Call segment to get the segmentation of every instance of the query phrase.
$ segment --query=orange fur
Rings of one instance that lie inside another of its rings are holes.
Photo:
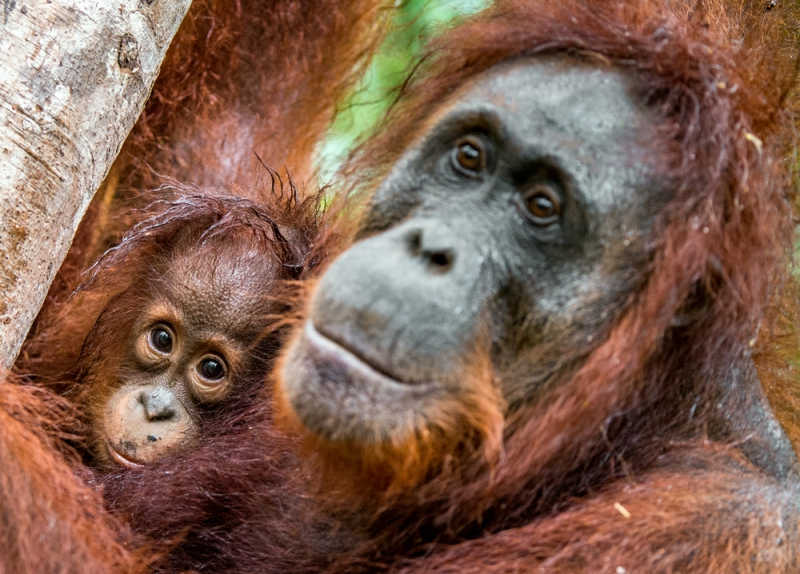
[[[362,445],[313,444],[314,456],[345,461],[331,498],[366,510],[351,519],[363,539],[335,562],[338,569],[433,571],[664,572],[792,572],[798,568],[798,467],[787,442],[774,443],[772,428],[749,413],[761,400],[761,383],[752,375],[752,348],[769,305],[785,280],[785,263],[793,239],[792,200],[796,188],[789,160],[795,147],[798,5],[786,2],[768,12],[762,3],[682,0],[564,0],[560,2],[499,0],[495,6],[443,35],[427,51],[376,136],[357,151],[346,168],[354,193],[367,201],[401,156],[428,132],[432,112],[470,80],[504,62],[562,53],[634,73],[649,105],[663,119],[654,140],[661,174],[674,183],[674,194],[644,239],[649,257],[637,286],[621,309],[610,310],[604,335],[587,344],[584,339],[558,351],[574,366],[556,374],[546,393],[506,415],[501,460],[495,465],[476,449],[457,461],[451,473],[433,466],[422,483],[377,497],[349,469],[371,462],[372,451]],[[787,377],[776,389],[774,379],[763,380],[790,438],[796,441],[797,381]],[[389,206],[378,205],[381,225],[394,224]],[[483,380],[520,376],[512,366]],[[775,452],[782,462],[773,467],[758,457]],[[418,464],[417,452],[409,450],[410,464]]]
[[[132,555],[121,542],[129,541],[127,527],[103,512],[100,495],[84,482],[92,478],[61,440],[84,434],[73,411],[50,410],[63,402],[48,391],[31,391],[21,384],[31,380],[49,385],[51,391],[74,391],[74,380],[63,375],[76,368],[86,337],[102,309],[123,286],[143,280],[143,275],[127,276],[123,268],[114,278],[104,277],[103,289],[69,298],[89,266],[137,222],[162,212],[167,203],[159,203],[146,210],[135,210],[159,199],[180,199],[184,192],[246,197],[269,203],[278,192],[296,193],[297,183],[313,191],[298,200],[315,199],[318,187],[313,180],[316,149],[334,115],[337,102],[358,77],[363,64],[380,39],[382,16],[379,3],[354,0],[199,0],[193,3],[169,50],[150,99],[85,217],[14,369],[23,376],[1,384],[0,401],[0,572],[131,572],[140,570],[151,560]],[[299,235],[286,237],[289,251],[314,239],[315,230],[298,230]]]
[[[12,377],[0,382],[0,467],[0,572],[11,574],[56,572],[107,572],[130,573],[147,571],[148,560],[130,553],[124,543],[131,538],[126,528],[104,511],[102,496],[80,480],[71,469],[75,456],[53,437],[64,437],[65,422],[73,420],[74,412],[68,403],[40,389],[29,387]]]

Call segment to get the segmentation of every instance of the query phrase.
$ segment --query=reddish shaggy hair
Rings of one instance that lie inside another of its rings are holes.
[[[334,115],[336,103],[351,85],[380,38],[380,3],[355,0],[197,0],[193,4],[169,50],[149,103],[88,211],[15,367],[18,372],[57,391],[74,391],[79,376],[97,347],[83,344],[107,302],[146,277],[152,278],[152,266],[168,260],[172,241],[189,241],[200,233],[237,242],[248,232],[258,236],[266,252],[281,258],[289,282],[300,278],[324,254],[312,246],[320,229],[315,192],[302,197],[274,197],[262,179],[278,181],[291,173],[296,181],[305,182],[312,178],[316,148]],[[74,441],[83,432],[69,403],[44,390],[30,387],[13,375],[0,400],[0,548],[0,570],[12,572],[102,571],[125,572],[146,569],[147,561],[131,555],[125,527],[103,512],[99,495],[84,483],[90,476],[62,440]],[[137,488],[160,483],[144,474],[138,479],[109,479],[109,492],[122,492],[113,507],[135,514]],[[75,297],[68,297],[83,280],[82,272],[137,222],[151,215],[157,217],[137,228],[95,268],[93,277]],[[186,486],[182,481],[175,490],[161,491],[162,506],[147,518],[163,517],[164,523],[147,523],[163,534],[173,516],[164,514]],[[202,191],[204,196],[233,194],[266,203],[258,208],[235,198],[212,199],[195,196]],[[229,477],[252,461],[239,460],[227,467],[224,484],[235,486]],[[128,211],[159,198],[168,199],[144,211]],[[201,514],[193,514],[187,525],[202,528]],[[161,185],[165,180],[194,183],[187,186]],[[290,300],[295,287],[275,295]],[[167,543],[183,532],[179,529],[165,535]],[[261,164],[281,167],[281,172],[260,169]],[[259,476],[269,475],[269,466],[260,469]],[[248,420],[264,419],[257,411]],[[149,544],[146,527],[141,542]]]
[[[263,165],[273,167],[272,175],[296,182],[300,189],[315,188],[316,150],[334,117],[339,102],[357,80],[380,41],[386,22],[381,0],[195,0],[191,6],[166,55],[151,96],[83,220],[68,255],[47,297],[51,301],[60,301],[77,287],[82,272],[139,220],[141,208],[160,198],[165,180],[196,186],[203,194],[230,193],[257,201],[270,202]]]
[[[75,404],[70,405],[55,397],[49,399],[63,408],[52,420],[50,434],[86,452],[83,436],[89,433],[76,421],[75,408],[81,418],[109,393],[100,377],[95,385],[95,373],[113,372],[128,340],[118,334],[141,313],[141,299],[162,282],[171,264],[184,253],[202,249],[231,256],[241,247],[250,251],[255,245],[265,259],[275,258],[279,272],[266,292],[257,294],[275,314],[254,319],[264,321],[265,331],[251,349],[263,367],[246,380],[237,380],[234,392],[203,421],[200,446],[184,449],[138,469],[113,469],[90,477],[69,448],[52,439],[84,479],[102,487],[109,510],[125,519],[127,545],[149,555],[161,571],[212,568],[221,572],[250,563],[227,550],[230,533],[238,527],[242,507],[254,512],[249,499],[258,500],[257,514],[270,513],[270,529],[261,535],[273,565],[299,564],[311,546],[306,540],[309,525],[291,527],[291,516],[311,516],[308,499],[302,495],[305,478],[292,454],[293,443],[276,430],[271,421],[270,388],[265,388],[265,378],[287,326],[293,322],[294,308],[304,281],[326,256],[331,237],[325,234],[324,218],[316,195],[300,200],[293,188],[275,194],[270,203],[258,204],[245,199],[191,194],[185,186],[177,198],[154,207],[155,215],[132,228],[118,246],[103,255],[75,294],[57,309],[54,325],[41,324],[41,331],[27,342],[28,355],[16,367],[29,370],[36,384],[56,390]]]
[[[63,439],[74,438],[66,421],[74,420],[74,410],[68,402],[43,389],[28,385],[11,375],[0,383],[0,426],[3,430],[0,434],[0,527],[0,572],[16,573],[65,572],[73,565],[80,565],[82,572],[114,572],[135,573],[149,570],[145,553],[132,554],[126,543],[132,538],[126,526],[104,511],[102,495],[77,479],[71,467],[76,464],[75,453],[64,447]]]
[[[791,237],[791,188],[785,156],[792,143],[787,127],[793,125],[787,95],[795,75],[781,36],[771,30],[781,17],[796,22],[792,4],[762,15],[755,3],[742,19],[743,2],[669,0],[526,2],[500,0],[498,5],[446,34],[429,52],[378,135],[362,149],[348,168],[356,187],[368,195],[385,172],[420,133],[430,109],[469,79],[504,61],[562,52],[631,70],[640,80],[646,102],[662,114],[663,168],[676,182],[674,199],[655,224],[648,244],[652,257],[638,289],[618,315],[608,336],[590,348],[574,350],[587,358],[545,400],[512,413],[506,423],[502,456],[491,465],[480,453],[415,488],[363,502],[364,484],[354,483],[323,501],[339,513],[326,518],[305,494],[306,471],[294,464],[292,444],[272,429],[270,406],[255,405],[252,428],[215,439],[174,466],[154,466],[151,474],[107,480],[110,503],[148,537],[170,540],[185,533],[189,544],[164,567],[240,571],[392,570],[473,572],[542,569],[555,572],[686,571],[789,571],[797,566],[797,487],[766,476],[732,445],[704,440],[712,409],[722,403],[736,418],[737,406],[725,382],[748,356],[765,309],[780,284]],[[758,381],[742,380],[755,393]]]
[[[258,204],[242,198],[204,196],[185,186],[174,189],[177,199],[155,203],[151,208],[155,215],[143,221],[127,233],[120,244],[106,253],[90,270],[86,279],[71,298],[51,311],[52,323],[39,322],[37,331],[26,342],[25,355],[18,360],[15,368],[36,382],[69,397],[80,406],[87,407],[99,390],[83,380],[109,360],[112,365],[123,349],[109,348],[109,342],[120,340],[119,329],[133,321],[141,310],[131,303],[161,284],[174,259],[180,254],[211,245],[211,251],[233,254],[238,245],[255,246],[266,258],[275,258],[281,271],[269,292],[252,295],[270,301],[270,308],[281,310],[273,317],[263,317],[267,330],[260,342],[253,342],[253,351],[264,355],[261,359],[267,366],[276,353],[281,331],[291,320],[291,308],[298,294],[299,283],[327,255],[323,239],[323,215],[320,211],[318,197],[313,195],[301,200],[293,187],[275,193],[271,202]],[[267,371],[266,365],[260,378],[237,385],[231,401],[239,405],[253,403]]]
[[[346,169],[355,189],[368,196],[403,152],[419,138],[430,111],[468,80],[503,62],[559,53],[630,71],[638,79],[645,103],[662,117],[658,138],[663,171],[674,183],[674,197],[653,226],[647,244],[651,257],[638,291],[632,295],[605,339],[575,351],[586,360],[542,401],[511,413],[506,421],[503,455],[497,465],[487,462],[480,451],[452,471],[443,473],[414,489],[365,501],[374,511],[360,522],[369,541],[341,561],[340,567],[397,565],[397,556],[441,552],[441,558],[409,562],[412,570],[479,571],[490,566],[548,567],[554,571],[610,571],[623,562],[645,571],[711,570],[744,571],[751,557],[768,551],[777,570],[795,563],[795,534],[769,521],[743,529],[728,514],[738,502],[720,484],[743,495],[763,478],[733,445],[704,441],[714,408],[726,408],[735,419],[740,399],[729,386],[732,373],[748,362],[765,310],[783,282],[792,238],[792,182],[788,157],[794,145],[792,97],[798,59],[789,27],[798,23],[798,6],[783,2],[779,11],[766,11],[760,4],[739,2],[565,0],[561,2],[499,1],[495,7],[448,32],[430,47],[377,135],[357,152]],[[658,521],[630,523],[610,505],[614,497],[643,516],[653,514],[659,489],[676,488]],[[761,520],[791,512],[788,494],[779,502],[768,493],[748,494]],[[363,483],[356,481],[330,495],[339,509],[365,502]],[[721,538],[703,545],[703,520],[720,521]],[[758,381],[742,375],[751,400],[761,392]],[[522,529],[464,545],[456,543],[511,529]],[[716,544],[732,544],[727,557],[721,560]],[[592,551],[611,560],[601,565],[592,560]],[[425,547],[429,541],[456,546]],[[798,429],[790,427],[787,434],[798,438]]]

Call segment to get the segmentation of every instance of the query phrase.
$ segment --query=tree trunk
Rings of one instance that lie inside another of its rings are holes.
[[[24,338],[69,247],[77,227],[93,195],[101,183],[143,107],[170,42],[190,4],[188,0],[1,0],[0,20],[0,368],[12,365]]]

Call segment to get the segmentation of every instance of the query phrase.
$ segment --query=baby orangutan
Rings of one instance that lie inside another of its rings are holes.
[[[69,340],[53,341],[43,331],[37,346],[47,350],[48,368],[32,372],[56,371],[57,363],[66,366],[51,384],[78,405],[85,424],[87,459],[92,466],[109,468],[114,463],[130,468],[150,463],[186,447],[197,445],[204,437],[232,432],[243,423],[242,414],[261,391],[289,314],[292,284],[313,262],[313,242],[317,229],[316,210],[313,198],[301,204],[294,196],[262,206],[242,199],[187,196],[169,204],[159,214],[138,225],[97,263],[91,276],[59,313],[61,323],[72,325]]]
[[[165,262],[163,277],[151,276],[147,281],[116,298],[99,319],[90,344],[100,347],[116,338],[117,350],[109,361],[101,360],[89,365],[87,413],[92,432],[95,458],[99,461],[112,460],[125,466],[150,462],[180,447],[195,443],[203,431],[203,423],[225,404],[240,395],[243,387],[263,381],[265,374],[265,350],[258,340],[271,323],[270,315],[276,312],[274,301],[262,294],[269,293],[283,270],[276,262],[264,256],[251,237],[236,241],[182,242]]]

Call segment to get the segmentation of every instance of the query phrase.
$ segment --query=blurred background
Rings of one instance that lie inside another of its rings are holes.
[[[371,129],[382,117],[393,100],[395,93],[416,61],[421,48],[429,37],[444,26],[453,25],[462,16],[476,12],[488,5],[490,0],[398,0],[395,4],[394,24],[391,32],[370,65],[364,78],[341,108],[321,150],[322,182],[328,181],[349,152]]]

